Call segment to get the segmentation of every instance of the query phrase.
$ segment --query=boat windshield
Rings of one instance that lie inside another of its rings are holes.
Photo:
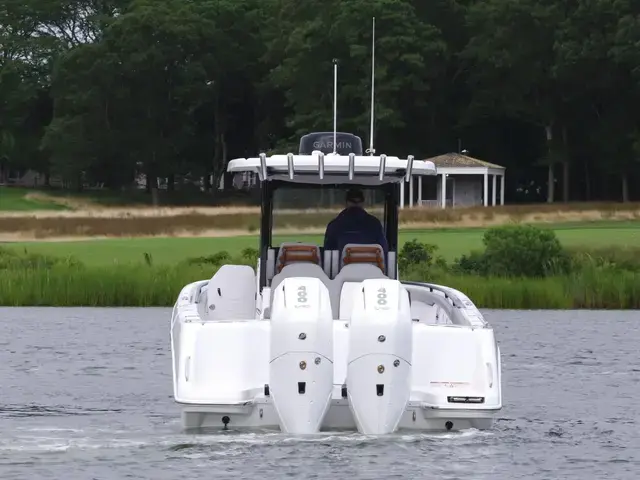
[[[274,192],[273,217],[273,244],[277,245],[284,241],[295,241],[312,242],[322,245],[323,241],[324,231],[328,223],[345,208],[346,184],[339,187],[314,188],[306,187],[281,188]],[[357,187],[363,192],[365,200],[364,207],[371,214],[376,216],[384,226],[384,211],[385,195],[381,188]]]

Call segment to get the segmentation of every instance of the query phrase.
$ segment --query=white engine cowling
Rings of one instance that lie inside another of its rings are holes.
[[[318,278],[296,277],[284,279],[275,290],[271,314],[270,378],[269,385],[273,403],[279,418],[281,430],[286,433],[297,434],[318,433],[330,406],[333,384],[333,318],[328,288]]]
[[[354,299],[349,328],[349,349],[347,373],[347,390],[351,410],[360,434],[387,434],[395,431],[405,411],[411,392],[412,322],[408,293],[399,281],[388,279],[368,279],[362,282],[362,288]]]

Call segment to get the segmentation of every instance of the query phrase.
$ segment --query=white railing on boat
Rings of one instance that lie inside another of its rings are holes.
[[[463,293],[455,289],[436,284],[408,281],[400,281],[404,285],[426,288],[433,293],[440,293],[447,302],[451,309],[455,308],[465,313],[465,317],[472,327],[490,328],[490,325],[485,321],[483,316],[479,310],[471,300]],[[452,311],[447,313],[453,313]]]
[[[287,169],[290,181],[295,178],[295,157],[293,153],[287,153]],[[268,178],[267,156],[262,152],[259,156],[260,160],[260,173],[261,171],[260,181]],[[314,152],[318,158],[318,172],[320,180],[324,179],[325,167],[325,154],[322,152]],[[380,182],[385,179],[386,161],[387,157],[384,153],[378,157],[379,161],[378,173]],[[353,153],[348,154],[348,177],[350,181],[353,180],[355,172],[355,159],[356,155]],[[414,156],[410,154],[407,159],[406,171],[404,176],[407,183],[410,180],[413,168]]]
[[[491,328],[479,310],[475,305],[464,293],[452,288],[440,285],[428,283],[408,281],[401,281],[402,285],[424,288],[431,292],[440,294],[441,300],[437,302],[441,307],[446,309],[449,319],[456,315],[453,309],[464,312],[464,317],[471,327],[484,328]],[[198,300],[211,280],[201,280],[187,285],[182,290],[174,307],[174,310],[182,305],[198,303]]]
[[[274,155],[269,157],[264,153],[260,153],[258,158],[242,158],[231,160],[227,169],[229,173],[256,172],[261,182],[277,176],[286,175],[291,182],[300,174],[317,174],[320,180],[324,180],[326,174],[337,175],[341,176],[346,174],[351,182],[356,175],[372,176],[377,173],[378,181],[383,182],[389,179],[408,182],[413,175],[436,175],[437,171],[433,162],[421,160],[416,162],[413,155],[409,155],[406,160],[383,154],[376,156],[365,156],[352,153],[348,155],[328,154],[319,151],[315,151],[309,155],[289,153],[285,155]],[[269,170],[275,170],[275,175]]]

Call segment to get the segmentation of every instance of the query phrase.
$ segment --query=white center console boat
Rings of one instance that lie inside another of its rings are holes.
[[[445,286],[399,280],[397,268],[399,185],[417,175],[436,175],[436,167],[430,162],[380,155],[362,155],[361,139],[349,135],[341,144],[347,151],[325,154],[321,149],[291,154],[231,160],[228,172],[255,172],[261,179],[262,211],[260,234],[260,256],[257,266],[223,265],[211,278],[186,285],[179,294],[171,319],[171,340],[175,401],[181,406],[184,429],[219,428],[278,429],[289,434],[308,434],[330,430],[352,430],[367,434],[390,434],[401,430],[430,431],[490,428],[502,404],[500,351],[492,329],[468,297],[456,290]],[[324,188],[330,185],[347,188],[354,185],[383,192],[385,203],[383,223],[389,248],[387,256],[379,244],[348,245],[341,251],[329,251],[314,243],[284,243],[276,245],[272,243],[272,217],[274,192],[289,188]],[[318,133],[318,138],[303,137],[302,147],[323,144]]]

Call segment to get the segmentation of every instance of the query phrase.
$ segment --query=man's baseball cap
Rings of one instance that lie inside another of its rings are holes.
[[[357,188],[349,188],[351,189],[347,190],[346,197],[346,202],[360,203],[364,202],[364,195],[361,189]]]

